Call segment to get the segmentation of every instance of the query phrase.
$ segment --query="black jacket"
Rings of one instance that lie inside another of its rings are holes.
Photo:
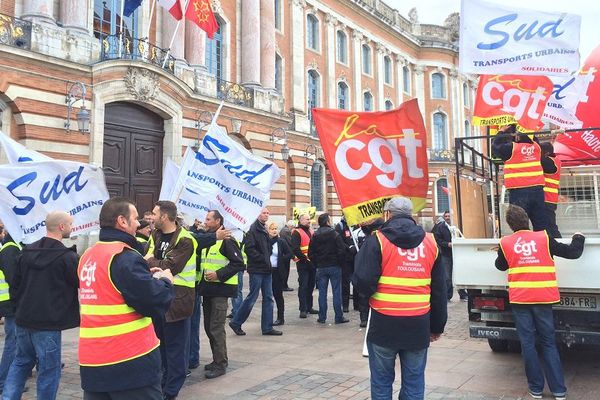
[[[277,242],[277,270],[273,269],[273,273],[278,272],[280,273],[292,257],[292,252],[287,242],[287,240],[279,236],[280,237],[271,238],[270,241],[271,247]]]
[[[301,238],[300,233],[296,230],[301,229],[308,233],[309,238],[312,238],[312,233],[309,227],[298,226],[292,233],[291,240],[291,249],[294,255],[299,261],[296,262],[297,266],[297,269],[310,269],[314,268],[312,262],[302,253],[300,248],[301,242]]]
[[[127,305],[133,308],[142,315],[154,318],[162,318],[168,310],[175,293],[173,286],[167,279],[153,279],[145,259],[136,251],[126,250],[114,257],[111,264],[110,277],[115,286],[121,293]],[[84,390],[95,392],[119,391],[135,389],[159,382],[161,378],[161,364],[160,351],[157,347],[152,352],[132,360],[116,364],[98,367],[88,367],[80,366],[81,385]],[[137,239],[121,230],[102,228],[100,232],[99,240],[110,242],[124,242],[133,248]]]
[[[324,226],[317,229],[317,230],[312,237],[309,247],[308,254],[311,261],[316,268],[329,267],[335,266],[340,267],[342,266],[346,259],[346,253],[348,249],[339,234],[332,228],[328,226]]]
[[[343,218],[335,227],[335,231],[339,234],[347,248],[345,259],[345,262],[353,267],[354,259],[358,249],[357,250],[352,235],[352,231]]]
[[[280,230],[279,235],[279,237],[286,241],[286,242],[290,248],[291,250],[292,241],[291,236],[292,238],[292,230],[286,225]]]
[[[452,248],[450,245],[452,241],[452,236],[449,228],[445,221],[442,221],[437,223],[432,231],[439,248],[440,248],[442,255],[448,257],[452,257]]]
[[[371,320],[368,335],[368,340],[383,347],[406,350],[424,349],[429,346],[431,333],[439,334],[443,332],[447,319],[447,308],[445,272],[443,263],[439,254],[432,269],[431,284],[431,309],[429,313],[421,316],[411,317],[397,317],[387,316],[372,309]],[[366,238],[356,257],[353,284],[357,286],[360,293],[368,297],[372,296],[377,290],[378,281],[382,272],[382,255],[378,239],[374,234]],[[381,233],[396,246],[406,249],[416,248],[425,238],[425,231],[410,218],[402,217],[394,217],[381,227]]]
[[[248,273],[270,274],[271,272],[270,256],[272,251],[272,247],[270,244],[269,236],[265,226],[257,220],[251,226],[244,239],[244,250],[247,256],[247,269]]]
[[[4,241],[4,245],[0,251],[0,269],[3,273],[6,281],[10,288],[12,284],[16,270],[19,256],[21,252],[20,248],[13,245],[6,246],[7,243],[14,243],[11,237]],[[0,302],[0,317],[11,317],[15,315],[15,305],[13,301],[9,299],[9,300]]]
[[[74,248],[66,248],[62,242],[51,238],[45,237],[38,241],[26,246],[22,252],[13,281],[10,287],[10,295],[16,305],[16,324],[22,327],[37,330],[46,330],[59,331],[73,328],[79,326],[79,313],[78,290],[79,282],[77,272],[78,256]]]
[[[201,295],[208,297],[228,297],[237,298],[237,285],[232,285],[223,283],[244,269],[245,267],[240,248],[236,240],[226,239],[221,242],[220,253],[228,259],[230,263],[216,271],[220,282],[208,282],[202,278],[198,284],[198,290]],[[201,257],[206,255],[208,248],[201,252]]]

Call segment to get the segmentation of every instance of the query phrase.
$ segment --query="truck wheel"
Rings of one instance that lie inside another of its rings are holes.
[[[493,352],[507,352],[509,347],[509,342],[508,340],[498,339],[488,339],[488,342],[489,346]]]

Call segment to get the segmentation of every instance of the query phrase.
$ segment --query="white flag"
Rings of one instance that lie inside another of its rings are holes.
[[[581,17],[573,14],[545,12],[486,2],[479,0],[462,0],[460,20],[460,68],[461,73],[487,74],[547,75],[564,76],[576,72],[579,68],[579,50]]]
[[[98,229],[100,209],[109,196],[107,191],[103,172],[100,168],[86,164],[69,161],[29,162],[0,166],[0,211],[7,230],[17,242],[31,243],[41,238],[46,234],[45,219],[49,212],[59,210],[65,211],[74,217],[72,236]]]
[[[594,81],[596,70],[593,68],[587,71],[582,71],[570,77],[552,77],[554,89],[544,111],[543,120],[554,124],[564,129],[578,129],[583,127],[583,122],[577,118],[576,113],[579,103],[584,103],[588,101],[588,89],[591,82]]]
[[[49,161],[53,159],[40,153],[36,151],[28,149],[24,146],[14,140],[7,135],[0,131],[0,143],[7,157],[10,164],[13,164],[21,162],[38,161]]]

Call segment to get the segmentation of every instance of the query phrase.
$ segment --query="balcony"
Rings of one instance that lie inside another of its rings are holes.
[[[217,98],[233,104],[248,107],[254,107],[254,93],[253,89],[245,87],[237,83],[231,82],[221,79],[217,79]]]
[[[121,35],[106,35],[102,37],[101,46],[101,52],[100,57],[101,61],[121,59],[128,60],[140,60],[152,64],[168,71],[174,74],[175,70],[175,58],[169,54],[167,50],[150,43],[143,39],[123,37],[121,41]]]
[[[31,44],[32,26],[31,22],[19,19],[8,15],[0,14],[0,44],[2,44],[27,50],[31,50]]]
[[[444,162],[449,163],[455,161],[455,156],[453,150],[443,149],[432,149],[428,149],[429,155],[429,162]]]

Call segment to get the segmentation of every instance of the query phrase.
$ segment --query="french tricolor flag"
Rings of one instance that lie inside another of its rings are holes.
[[[183,13],[181,5],[179,0],[157,0],[158,4],[162,7],[168,10],[171,15],[177,20],[181,20],[183,17]]]

